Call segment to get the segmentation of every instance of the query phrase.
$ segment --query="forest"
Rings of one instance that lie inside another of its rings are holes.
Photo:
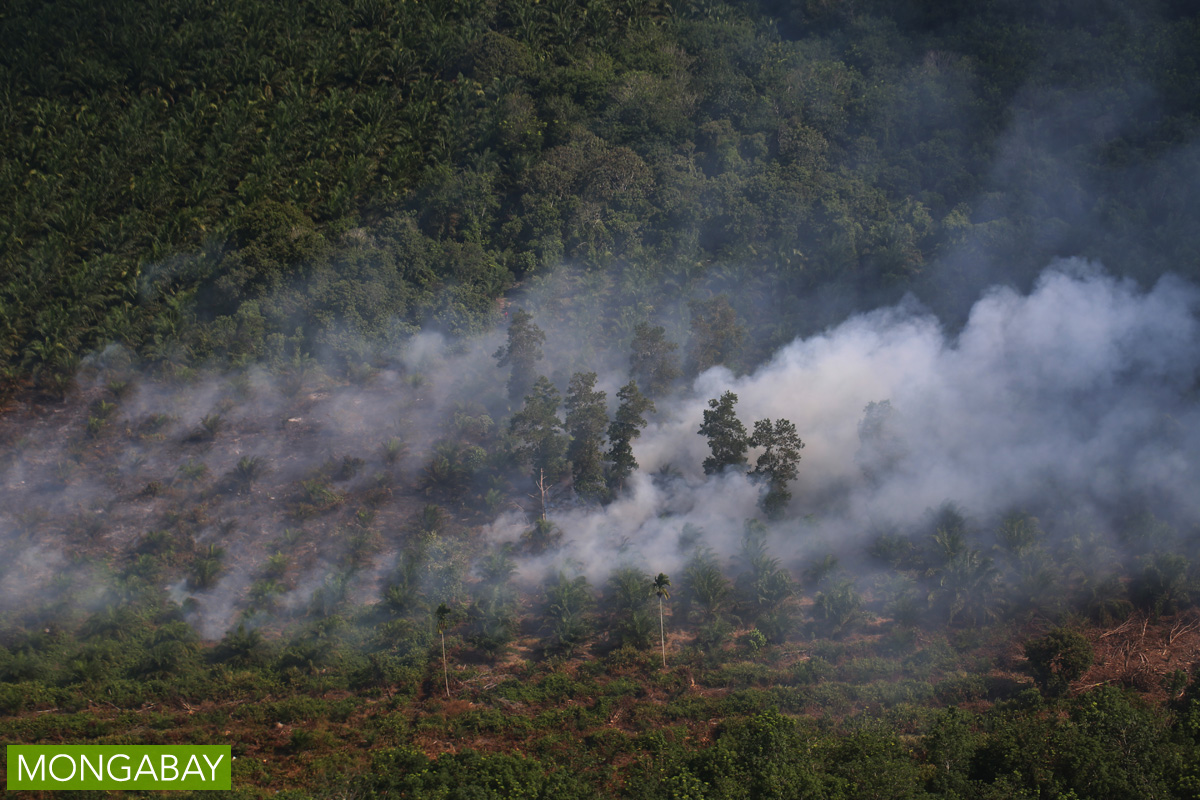
[[[7,744],[231,744],[236,798],[1200,798],[1200,12],[1189,2],[870,0],[164,0],[158,3],[11,0],[0,12],[0,722]]]

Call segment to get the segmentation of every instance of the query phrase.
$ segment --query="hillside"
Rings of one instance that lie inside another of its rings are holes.
[[[235,797],[588,798],[1192,798],[1200,785],[1200,404],[1198,83],[1200,19],[1190,4],[772,2],[295,0],[169,0],[156,4],[15,1],[0,11],[0,724],[6,743],[231,744]]]

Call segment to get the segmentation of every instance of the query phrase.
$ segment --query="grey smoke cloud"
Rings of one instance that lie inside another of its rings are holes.
[[[738,550],[745,520],[758,514],[759,487],[740,474],[703,476],[706,442],[697,432],[708,399],[730,389],[739,395],[738,413],[747,425],[763,417],[791,419],[806,443],[789,514],[772,527],[772,548],[791,565],[809,555],[858,549],[883,525],[910,530],[929,509],[949,500],[985,521],[1014,508],[1112,521],[1145,508],[1176,523],[1197,519],[1196,466],[1200,443],[1195,393],[1199,356],[1196,287],[1168,276],[1149,289],[1110,276],[1097,264],[1070,259],[1051,264],[1027,295],[1004,287],[986,291],[956,335],[913,301],[853,316],[817,335],[794,340],[746,376],[715,367],[664,399],[634,450],[642,467],[624,494],[605,506],[580,504],[560,489],[549,515],[565,532],[562,550],[521,561],[521,576],[536,582],[550,569],[570,562],[598,585],[621,563],[671,572],[688,559],[678,540],[686,523],[704,530],[703,542],[728,558]],[[136,429],[149,414],[170,415],[159,435],[115,435],[105,440],[111,469],[55,475],[81,436],[86,410],[10,452],[0,475],[0,535],[7,561],[0,573],[0,603],[14,607],[34,589],[52,595],[51,578],[76,569],[61,558],[72,541],[55,516],[77,512],[100,525],[92,538],[98,548],[128,550],[175,505],[203,507],[207,518],[193,529],[197,547],[216,542],[226,549],[225,569],[211,590],[191,590],[176,582],[175,595],[196,597],[193,623],[210,639],[235,625],[266,558],[282,546],[285,527],[305,529],[278,614],[303,613],[315,591],[338,572],[355,504],[308,521],[291,518],[297,482],[327,461],[355,455],[365,460],[358,476],[333,485],[339,491],[366,486],[377,473],[394,470],[398,492],[411,490],[441,429],[464,403],[478,404],[500,424],[507,411],[503,372],[492,357],[503,330],[466,342],[450,342],[435,334],[417,335],[367,387],[317,382],[290,396],[266,373],[214,376],[184,388],[144,380],[121,403],[114,425]],[[544,369],[564,388],[571,370],[595,369],[614,406],[616,388],[627,382],[624,342],[557,328],[553,313],[538,317],[538,296],[529,295],[529,306],[548,332]],[[348,594],[356,603],[377,599],[423,497],[380,507],[376,528],[382,544],[356,572]],[[894,458],[865,477],[858,430],[867,403],[886,399],[894,410],[887,422]],[[260,455],[272,468],[262,488],[247,496],[207,491],[245,455]],[[531,519],[508,502],[483,534],[490,542],[516,542]],[[206,415],[221,411],[227,424],[211,443],[189,444],[186,439]],[[409,453],[395,468],[383,463],[380,447],[392,435],[405,439]],[[194,486],[177,476],[186,463],[206,463],[210,472]],[[156,478],[172,487],[165,497],[129,495]]]
[[[1080,511],[1109,518],[1152,500],[1156,514],[1192,519],[1196,511],[1197,413],[1192,392],[1200,362],[1196,287],[1167,276],[1147,292],[1082,260],[1063,260],[1047,269],[1027,296],[1007,288],[991,289],[975,304],[961,333],[950,337],[935,318],[910,303],[857,315],[824,333],[792,342],[753,373],[737,378],[721,367],[704,372],[683,395],[658,403],[663,412],[634,446],[643,471],[627,496],[602,509],[564,509],[554,516],[567,533],[567,553],[597,579],[630,549],[656,570],[681,563],[677,534],[685,522],[704,527],[710,544],[729,555],[735,550],[744,519],[756,514],[758,488],[740,474],[705,480],[700,468],[708,445],[696,432],[708,399],[730,389],[739,395],[738,414],[746,424],[763,417],[792,419],[806,443],[788,520],[774,526],[779,552],[799,556],[808,549],[863,539],[880,519],[906,526],[948,499],[985,519],[1014,508]],[[903,456],[875,480],[865,480],[859,458],[859,426],[866,404],[887,399],[895,411],[887,422]],[[658,483],[648,476],[667,463],[683,476]]]

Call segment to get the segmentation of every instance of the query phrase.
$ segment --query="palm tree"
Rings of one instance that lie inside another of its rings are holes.
[[[670,597],[669,588],[671,584],[669,577],[664,573],[660,572],[651,585],[652,592],[657,596],[659,601],[660,621],[660,635],[662,646],[662,657],[663,667],[666,668],[665,641],[665,626],[663,616],[663,600]]]
[[[652,623],[648,611],[649,594],[646,587],[651,583],[650,576],[633,567],[626,566],[618,569],[609,579],[609,587],[608,600],[614,613],[613,621],[616,635],[621,644],[642,648],[648,645]]]
[[[975,549],[967,549],[949,560],[942,569],[935,593],[945,609],[948,623],[952,624],[961,619],[977,626],[982,621],[992,621],[1000,615],[997,591],[999,572],[993,565],[992,560]]]
[[[543,517],[534,521],[533,526],[521,535],[521,542],[525,550],[532,555],[540,555],[557,548],[563,539],[563,531],[558,525]]]
[[[689,606],[692,601],[699,605],[699,614],[705,622],[712,622],[721,614],[731,594],[729,582],[723,575],[717,562],[711,551],[706,548],[694,555],[687,565],[685,571],[685,588],[684,603]]]
[[[591,589],[587,578],[582,575],[571,578],[562,570],[547,581],[545,588],[546,618],[543,627],[551,633],[550,648],[568,655],[588,637],[590,626],[587,618],[588,610],[592,603]]]

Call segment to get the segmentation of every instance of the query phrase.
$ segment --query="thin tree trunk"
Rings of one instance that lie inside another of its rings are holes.
[[[448,699],[450,696],[448,678],[448,668],[445,648],[444,631],[440,631],[441,638],[445,686],[445,694]]]
[[[547,491],[545,481],[544,469],[540,469],[538,479],[534,482],[539,490],[539,495],[535,497],[533,494],[527,495],[533,499],[538,499],[540,503],[540,517],[543,521],[546,520],[546,499]]]
[[[539,472],[538,489],[539,487],[541,510],[541,518],[544,522],[546,519],[546,493],[544,469],[540,469]]]
[[[665,644],[665,628],[663,618],[662,596],[659,597],[660,613],[660,637],[662,645],[662,662],[664,669],[667,665],[666,663]]]

